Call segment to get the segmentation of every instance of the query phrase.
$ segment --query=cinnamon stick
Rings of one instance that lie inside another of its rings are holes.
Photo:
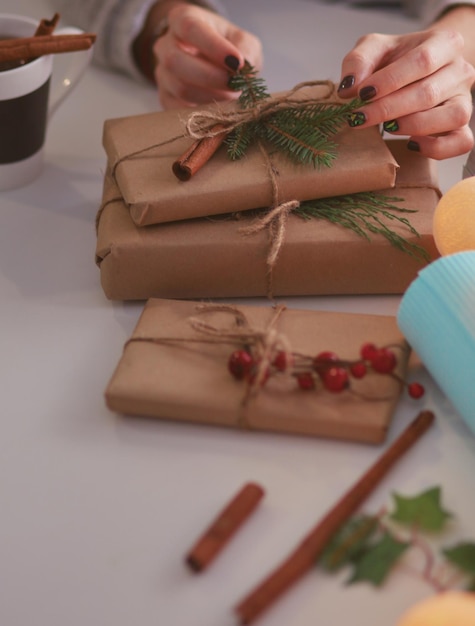
[[[429,411],[422,411],[410,425],[376,462],[323,518],[276,570],[271,574],[238,604],[235,610],[242,624],[250,624],[256,617],[273,603],[295,582],[314,565],[331,538],[351,516],[382,479],[395,463],[427,430],[434,420],[434,414]]]
[[[264,494],[263,488],[254,483],[247,483],[232,499],[213,521],[186,556],[186,563],[194,572],[200,572],[206,568],[224,547],[242,524],[254,510]]]
[[[182,181],[187,181],[198,171],[203,167],[218,149],[226,137],[225,126],[218,124],[213,127],[212,131],[218,133],[211,136],[196,140],[172,165],[172,169],[176,177]]]
[[[40,21],[34,34],[35,37],[39,36],[50,35],[53,33],[59,21],[60,17],[60,13],[55,13],[51,19],[44,18]]]
[[[88,49],[92,46],[97,36],[91,33],[82,33],[84,34],[47,35],[0,40],[0,62],[15,61],[37,57],[49,54],[64,53]]]

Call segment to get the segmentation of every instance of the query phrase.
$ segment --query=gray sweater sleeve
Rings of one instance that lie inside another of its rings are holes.
[[[64,25],[73,25],[98,35],[94,48],[94,59],[97,64],[116,70],[124,72],[137,78],[144,79],[133,61],[131,44],[139,32],[150,8],[157,0],[51,0],[51,6],[61,14],[61,20]],[[219,2],[204,0],[195,2],[216,10],[220,10]]]
[[[131,45],[140,30],[149,9],[156,0],[51,0],[54,9],[61,13],[62,22],[95,32],[98,36],[94,49],[94,58],[97,63],[129,74],[137,78],[142,77],[132,58]],[[427,24],[434,20],[444,9],[456,4],[460,4],[460,0],[401,0],[401,4],[407,13],[419,17]],[[394,4],[394,0],[367,0],[363,3],[359,0],[343,0],[350,4],[380,5]],[[196,0],[196,4],[201,4],[219,12],[224,12],[219,0]],[[466,0],[463,4],[475,5],[475,0]],[[338,2],[341,0],[323,0],[327,2]]]

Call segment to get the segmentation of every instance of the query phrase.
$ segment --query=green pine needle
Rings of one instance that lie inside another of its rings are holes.
[[[429,261],[431,257],[423,247],[409,241],[388,227],[384,220],[394,221],[406,227],[411,235],[421,237],[417,231],[403,214],[417,212],[413,210],[399,207],[393,203],[402,201],[402,198],[391,197],[373,192],[362,192],[354,194],[302,202],[299,208],[293,211],[299,216],[305,219],[326,219],[331,222],[351,230],[358,235],[370,241],[369,233],[382,235],[396,248],[411,255],[418,260]]]
[[[336,157],[337,146],[331,139],[347,122],[347,118],[350,113],[364,104],[361,100],[355,99],[342,104],[306,102],[294,103],[292,107],[272,112],[255,122],[245,122],[231,133],[226,140],[229,158],[235,160],[243,157],[254,139],[266,139],[295,162],[316,167],[331,167]],[[229,78],[228,84],[231,89],[241,92],[238,101],[241,108],[246,109],[254,107],[261,101],[271,97],[264,80],[257,75],[257,70],[246,62],[243,68]]]
[[[242,108],[252,108],[260,100],[270,97],[267,87],[263,78],[257,76],[257,70],[246,61],[244,67],[238,72],[230,76],[228,83],[228,87],[233,90],[241,92],[238,101]]]
[[[242,158],[251,144],[256,140],[265,140],[284,153],[295,162],[306,165],[312,165],[316,168],[331,167],[337,155],[337,146],[331,138],[346,125],[349,114],[365,104],[357,98],[345,103],[305,102],[293,103],[291,107],[272,112],[255,121],[244,122],[232,131],[226,139],[229,159],[236,160]],[[370,234],[381,234],[396,248],[409,254],[419,260],[430,261],[429,255],[423,247],[408,241],[390,228],[388,222],[396,222],[406,228],[410,234],[419,238],[419,234],[402,214],[415,212],[393,205],[401,198],[392,198],[371,192],[366,192],[333,198],[303,202],[295,213],[305,219],[317,218],[324,219],[348,229],[370,241]],[[247,61],[242,69],[231,76],[228,83],[230,88],[240,92],[239,105],[244,109],[255,107],[261,101],[271,97],[264,81]]]

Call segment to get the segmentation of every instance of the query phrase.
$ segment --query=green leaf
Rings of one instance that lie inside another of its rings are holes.
[[[475,543],[471,542],[462,542],[450,548],[443,550],[443,554],[448,561],[464,572],[475,576]]]
[[[411,544],[397,540],[386,530],[381,540],[370,548],[360,557],[356,563],[353,575],[348,582],[350,584],[363,581],[367,581],[377,587],[381,586],[394,566]]]
[[[396,510],[391,516],[392,519],[403,524],[413,526],[428,531],[441,531],[451,514],[443,509],[440,502],[441,496],[441,491],[440,487],[434,487],[412,498],[403,496],[396,494],[393,495],[396,505]]]
[[[362,515],[351,519],[333,537],[319,559],[319,563],[327,572],[335,572],[358,556],[365,547],[370,537],[373,536],[378,527],[378,517]]]

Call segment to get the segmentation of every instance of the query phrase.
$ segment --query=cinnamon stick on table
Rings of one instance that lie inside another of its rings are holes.
[[[314,565],[331,538],[350,517],[378,484],[393,465],[427,430],[434,420],[434,414],[429,411],[422,411],[400,436],[383,454],[376,462],[323,518],[282,564],[240,603],[235,609],[241,624],[250,624],[256,617],[273,603],[295,582]]]
[[[25,38],[17,38],[0,40],[0,62],[13,61],[18,61],[38,57],[49,54],[64,53],[88,49],[92,46],[96,39],[96,35],[91,33],[83,33],[81,34],[49,35],[34,36]]]
[[[205,569],[217,555],[254,510],[264,494],[263,488],[254,483],[247,483],[234,497],[219,514],[192,548],[186,557],[186,562],[192,570],[198,572]]]
[[[196,140],[185,153],[180,156],[172,165],[172,169],[176,177],[182,181],[188,181],[195,173],[201,169],[219,148],[226,137],[225,126],[217,123],[212,129],[212,133],[218,133],[211,136]]]

